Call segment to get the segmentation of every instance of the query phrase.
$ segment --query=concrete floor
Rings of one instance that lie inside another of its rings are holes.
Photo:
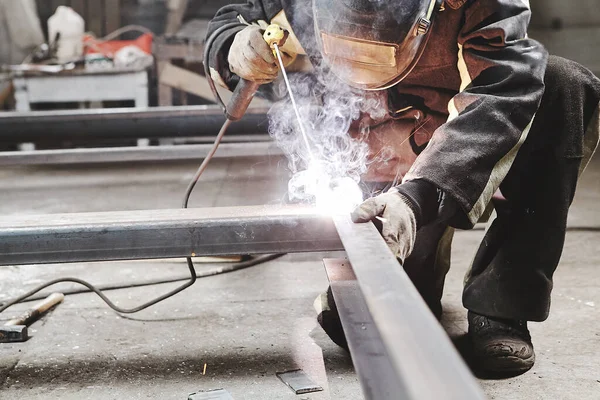
[[[236,399],[361,399],[360,387],[347,354],[332,344],[316,324],[311,302],[328,285],[321,263],[324,254],[295,254],[245,271],[200,280],[189,290],[146,311],[126,318],[116,315],[97,298],[89,294],[70,297],[52,313],[31,327],[34,337],[25,344],[0,345],[0,399],[186,399],[189,393],[201,390],[224,388]],[[551,317],[546,323],[530,325],[539,361],[531,372],[514,379],[480,381],[490,399],[600,399],[600,348],[599,311],[600,265],[599,231],[576,230],[569,232],[563,260],[557,272]],[[0,169],[0,211],[1,215],[164,208],[176,208],[196,166],[192,163],[152,163],[86,167],[8,168]],[[277,158],[216,160],[197,189],[191,204],[204,207],[280,203],[288,180],[284,161]],[[182,260],[146,261],[0,268],[0,293],[3,298],[12,297],[44,281],[61,276],[77,276],[99,284],[134,281],[185,274],[187,268]],[[461,280],[483,232],[458,232],[453,250],[454,264],[446,285],[444,326],[457,343],[463,343],[467,316],[460,303]],[[600,159],[596,158],[581,186],[570,220],[572,227],[600,227],[600,214],[596,209],[600,200]],[[276,378],[275,373],[296,368],[304,369],[325,391],[317,394],[296,396]],[[174,287],[170,284],[108,293],[121,306],[134,306]],[[19,306],[1,316],[3,321],[25,307]]]

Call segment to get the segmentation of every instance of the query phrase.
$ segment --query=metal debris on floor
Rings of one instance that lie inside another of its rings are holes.
[[[234,400],[232,396],[224,389],[215,389],[217,390],[203,391],[199,392],[189,395],[188,400]]]
[[[314,383],[308,375],[302,370],[298,369],[299,370],[294,370],[285,372],[277,373],[277,377],[298,395],[323,391],[323,387],[320,386]]]

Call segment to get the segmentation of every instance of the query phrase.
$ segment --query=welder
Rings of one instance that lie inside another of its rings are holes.
[[[379,166],[375,161],[362,179],[381,190],[354,211],[352,218],[357,223],[378,219],[383,236],[433,312],[440,317],[443,282],[450,264],[450,246],[454,229],[469,229],[487,217],[489,225],[465,281],[463,303],[468,311],[469,334],[478,366],[484,371],[517,374],[532,368],[535,356],[527,321],[545,321],[549,315],[552,281],[564,244],[568,212],[580,176],[598,145],[600,82],[589,70],[574,62],[548,55],[544,47],[526,35],[531,14],[527,0],[255,0],[223,7],[209,25],[209,35],[224,26],[210,51],[209,62],[212,79],[233,90],[239,78],[265,84],[276,80],[279,66],[262,36],[262,28],[274,22],[291,32],[283,50],[286,67],[301,69],[298,65],[325,68],[352,88],[386,97],[386,118],[372,121],[369,145],[394,149],[395,155]],[[335,342],[345,347],[346,343],[330,290],[318,300],[320,324]]]

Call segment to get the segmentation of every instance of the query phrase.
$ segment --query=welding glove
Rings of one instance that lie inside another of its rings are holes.
[[[377,222],[381,220],[381,232],[384,239],[394,254],[400,261],[404,261],[411,253],[414,247],[416,238],[417,224],[415,214],[409,205],[411,203],[406,198],[395,189],[392,189],[386,193],[367,200],[361,205],[355,209],[351,216],[353,221],[357,223],[363,223],[371,221]]]
[[[262,84],[270,83],[277,78],[279,69],[278,62],[275,57],[272,50],[263,37],[263,31],[260,27],[251,25],[237,33],[230,48],[228,59],[230,71],[244,79]],[[292,58],[282,51],[281,53],[284,65],[288,65]]]

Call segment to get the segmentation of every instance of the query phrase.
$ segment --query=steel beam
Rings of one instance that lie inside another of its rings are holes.
[[[132,162],[178,160],[197,160],[205,158],[212,147],[212,144],[200,144],[198,145],[169,145],[142,147],[92,148],[49,150],[0,152],[0,166],[21,165],[43,165],[108,163],[115,162]],[[254,143],[222,143],[214,158],[247,157],[275,155],[283,155],[282,151],[271,142],[258,142]]]
[[[379,333],[397,378],[405,388],[403,392],[384,399],[405,399],[468,400],[485,398],[478,384],[439,323],[433,315],[373,224],[353,224],[347,216],[334,217],[337,229],[357,279],[370,315]]]
[[[366,400],[395,400],[404,398],[407,391],[407,386],[403,379],[397,376],[377,328],[371,316],[351,266],[348,260],[334,259],[325,259],[324,263],[332,292],[352,358],[353,365],[360,381],[364,396]]]
[[[166,138],[212,136],[217,134],[225,120],[222,110],[217,106],[188,106],[186,107],[160,107],[139,109],[131,108],[83,110],[20,112],[6,112],[0,114],[0,143],[49,142],[80,140],[116,140],[148,138]],[[267,108],[250,108],[242,120],[230,126],[229,134],[265,134],[268,130],[268,122],[266,116]]]
[[[317,214],[313,208],[299,207],[258,206],[250,207],[164,210],[112,212],[9,217],[0,218],[0,265],[15,265],[135,259],[172,258],[191,256],[330,251],[343,249],[331,218]]]

